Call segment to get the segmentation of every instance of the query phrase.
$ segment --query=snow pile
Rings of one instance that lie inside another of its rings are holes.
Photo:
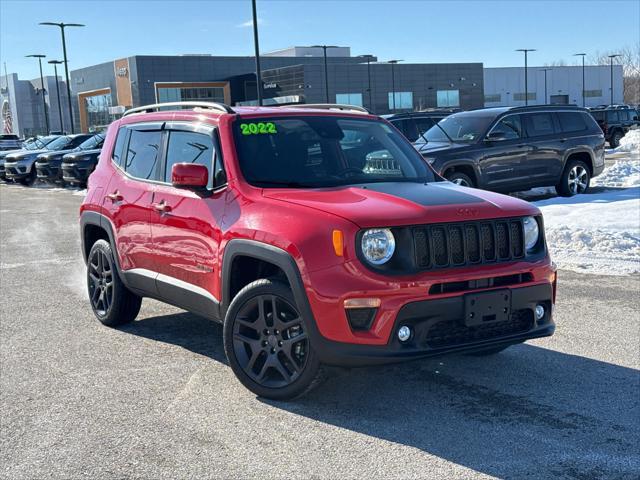
[[[542,212],[544,217],[547,242],[553,259],[560,268],[590,273],[616,275],[640,273],[640,187],[612,190],[597,194],[580,195],[569,198],[556,198],[535,202]]]
[[[617,153],[622,152],[636,153],[640,153],[640,129],[635,129],[627,132],[624,136],[620,141],[619,146],[612,150]]]
[[[606,168],[600,175],[593,179],[591,184],[594,186],[617,187],[627,187],[640,186],[640,159],[625,158],[617,161],[612,165]]]

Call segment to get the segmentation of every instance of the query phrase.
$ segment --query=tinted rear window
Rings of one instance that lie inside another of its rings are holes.
[[[587,126],[583,117],[582,113],[576,112],[558,112],[557,114],[561,129],[564,132],[576,132],[583,131],[587,130]]]
[[[554,134],[555,132],[552,115],[549,113],[536,113],[524,115],[527,125],[527,132],[529,137],[534,137]]]
[[[118,166],[123,167],[123,159],[125,155],[123,151],[128,131],[127,129],[123,127],[118,130],[115,146],[113,152],[112,159]]]

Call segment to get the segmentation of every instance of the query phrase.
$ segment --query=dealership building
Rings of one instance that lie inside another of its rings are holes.
[[[61,131],[70,129],[66,84],[59,76],[60,102],[60,110],[56,89],[56,81],[54,76],[44,76],[44,88],[40,78],[32,80],[20,80],[16,73],[0,76],[0,104],[2,119],[2,133],[15,133],[23,137],[28,137],[36,135],[42,135],[47,133],[47,118],[49,122],[49,131]],[[60,122],[61,115],[64,127]],[[45,105],[42,104],[44,95]]]
[[[483,63],[452,63],[440,64],[379,62],[375,56],[352,56],[349,47],[328,48],[326,74],[323,49],[319,47],[293,47],[261,55],[264,104],[333,103],[360,105],[377,114],[427,109],[440,107],[470,109],[502,105],[525,105],[524,68],[483,68]],[[70,71],[75,130],[84,132],[103,128],[129,108],[154,103],[180,101],[205,101],[222,102],[232,105],[257,105],[254,57],[198,55],[156,56],[137,55]],[[15,73],[2,78],[2,109],[10,110],[15,131],[23,136],[45,132],[40,80],[20,81]],[[582,67],[529,67],[528,72],[528,104],[557,103],[582,104]],[[586,66],[585,71],[586,106],[609,104],[610,88],[610,70],[608,66]],[[59,130],[54,77],[46,77],[44,91],[52,130]],[[614,66],[614,103],[622,103],[622,67]],[[64,129],[70,131],[67,110],[66,87],[61,83]],[[545,98],[544,68],[547,76]]]

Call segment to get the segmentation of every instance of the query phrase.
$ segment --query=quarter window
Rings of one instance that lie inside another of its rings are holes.
[[[165,182],[171,183],[171,171],[174,164],[181,163],[190,163],[203,165],[207,167],[209,181],[207,186],[211,187],[213,178],[212,173],[214,147],[213,146],[212,136],[200,133],[181,131],[170,131],[169,136],[165,174]]]
[[[159,180],[161,145],[162,132],[158,131],[144,131],[132,130],[128,147],[125,165],[125,171],[130,175],[137,178],[147,180]]]
[[[561,112],[557,113],[561,128],[562,132],[574,132],[583,131],[588,128],[581,113]]]
[[[526,115],[528,121],[527,132],[529,137],[534,137],[554,134],[555,132],[552,115],[549,113],[537,113]]]
[[[119,166],[123,168],[123,161],[124,153],[123,151],[128,131],[126,128],[120,128],[118,131],[112,157],[114,163]]]
[[[616,123],[620,121],[619,118],[619,112],[617,111],[607,111],[607,122],[610,123]]]

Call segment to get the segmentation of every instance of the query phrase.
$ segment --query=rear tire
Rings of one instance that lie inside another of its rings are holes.
[[[590,184],[590,175],[588,166],[583,162],[579,160],[571,160],[566,165],[561,177],[560,181],[555,188],[559,196],[568,197],[587,192]]]
[[[618,130],[613,134],[609,143],[611,148],[617,148],[619,145],[621,139],[624,135]]]
[[[246,286],[234,297],[225,316],[223,334],[225,352],[230,366],[236,376],[245,387],[259,396],[275,400],[289,400],[303,395],[319,384],[322,378],[322,368],[311,342],[307,325],[308,319],[303,319],[289,286],[274,279],[259,279]]]
[[[87,285],[90,302],[96,318],[104,325],[111,327],[122,325],[133,321],[137,316],[141,307],[142,298],[129,291],[121,280],[117,270],[111,245],[105,240],[100,239],[94,243],[88,256],[87,267]]]
[[[463,173],[459,172],[451,172],[453,173],[448,173],[445,176],[446,179],[451,182],[458,185],[467,187],[471,188],[475,188],[475,185],[472,179],[467,175]]]

